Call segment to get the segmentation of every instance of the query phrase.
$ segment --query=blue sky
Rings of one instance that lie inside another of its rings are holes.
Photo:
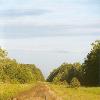
[[[86,56],[86,55],[90,50],[91,46],[89,45],[93,42],[98,39],[100,39],[100,0],[0,0],[0,46],[8,50],[10,58],[11,57],[16,58],[19,62],[28,63],[35,63],[42,70],[46,77],[50,71],[64,62],[73,62],[78,61],[82,62]]]

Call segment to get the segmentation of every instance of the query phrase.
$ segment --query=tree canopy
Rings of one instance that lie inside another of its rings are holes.
[[[7,52],[4,50],[0,48],[0,82],[19,83],[28,83],[36,81],[44,81],[44,78],[42,72],[33,64],[22,64],[16,63],[18,62],[14,59],[9,59],[11,58],[7,57]]]
[[[85,59],[84,63],[81,65],[80,63],[76,63],[72,64],[64,63],[59,67],[58,68],[53,70],[50,74],[47,79],[48,82],[52,82],[56,83],[57,82],[61,82],[65,81],[69,83],[70,85],[70,83],[73,78],[74,77],[78,79],[81,83],[82,85],[89,86],[96,86],[100,85],[100,40],[98,40],[93,43],[92,44],[92,48],[90,52]]]
[[[63,63],[61,66],[56,69],[53,70],[50,74],[47,79],[48,82],[56,82],[54,81],[59,82],[64,82],[67,81],[65,82],[70,83],[73,77],[76,77],[80,79],[80,74],[79,76],[80,70],[80,68],[81,64],[79,63],[70,64],[66,63]]]
[[[82,66],[83,78],[83,80],[84,84],[83,82],[84,85],[95,86],[100,85],[100,40],[97,40],[99,41],[94,41],[96,42],[92,43],[92,48],[90,52],[91,53],[88,53],[87,57],[84,62]]]

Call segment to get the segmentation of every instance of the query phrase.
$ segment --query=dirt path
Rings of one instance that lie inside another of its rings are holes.
[[[28,91],[26,91],[20,94],[11,100],[63,100],[55,94],[53,90],[51,90],[49,86],[45,83],[38,83],[37,85]]]

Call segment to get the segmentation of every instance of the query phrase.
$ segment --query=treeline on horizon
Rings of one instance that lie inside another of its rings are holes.
[[[100,86],[100,40],[98,40],[93,43],[92,44],[92,48],[90,52],[90,54],[89,52],[86,58],[85,57],[84,63],[80,64],[81,63],[75,63],[71,64],[67,63],[63,63],[61,66],[56,69],[53,70],[50,74],[47,79],[48,82],[51,82],[57,84],[66,84],[72,86],[77,86],[79,87],[80,85],[85,86]]]
[[[30,83],[38,81],[44,81],[44,77],[41,71],[33,64],[22,64],[18,63],[15,59],[12,59],[7,56],[7,52],[3,49],[0,48],[0,83],[24,83],[22,84],[26,83]]]
[[[93,43],[92,44],[92,48],[90,52],[87,56],[82,64],[78,63],[77,62],[72,64],[73,63],[64,63],[59,67],[58,68],[53,70],[47,78],[46,81],[49,82],[56,84],[62,84],[72,86],[77,86],[79,87],[80,85],[85,86],[100,86],[100,40],[98,40]],[[15,59],[12,59],[7,56],[8,53],[4,49],[0,48],[0,84],[1,82],[6,83],[30,83],[40,81],[45,81],[44,77],[41,71],[33,64],[22,64],[18,63]]]

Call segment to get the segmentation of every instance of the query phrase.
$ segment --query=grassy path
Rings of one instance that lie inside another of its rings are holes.
[[[77,89],[73,88],[67,88],[66,86],[62,85],[56,85],[44,82],[37,82],[39,83],[29,84],[0,84],[0,100],[100,100],[100,87],[91,87],[85,88],[87,87],[81,87]]]
[[[38,83],[36,86],[27,91],[21,93],[17,96],[14,98],[12,99],[15,100],[63,100],[61,98],[57,96],[53,90],[45,83]]]

